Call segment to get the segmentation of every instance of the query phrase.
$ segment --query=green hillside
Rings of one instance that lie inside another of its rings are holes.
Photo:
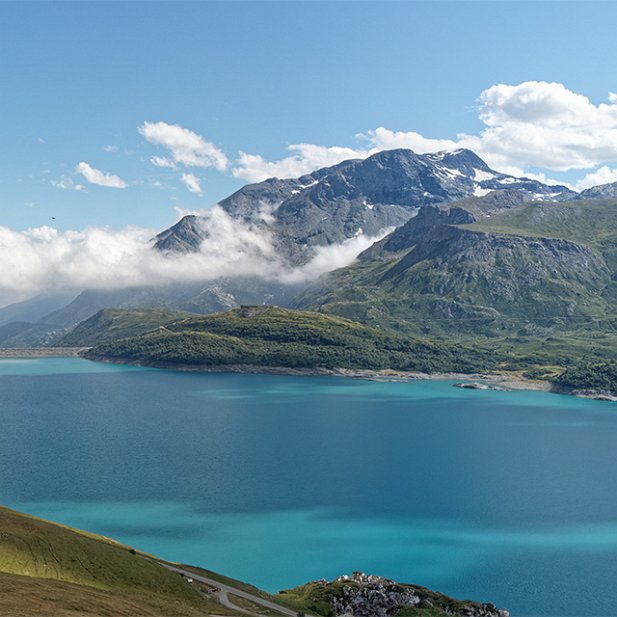
[[[477,222],[466,227],[496,233],[506,233],[525,236],[540,236],[550,238],[559,238],[598,248],[602,248],[609,243],[617,241],[617,200],[612,199],[604,200],[586,200],[566,202],[532,202],[502,211],[487,218],[479,216]],[[469,210],[479,212],[471,204]],[[464,202],[458,204],[464,206]]]
[[[166,317],[166,324],[144,334],[97,344],[86,356],[90,358],[168,365],[197,365],[217,367],[235,365],[249,365],[265,367],[310,368],[390,369],[428,371],[447,370],[469,371],[488,370],[496,365],[497,357],[487,350],[464,347],[456,344],[437,345],[417,339],[412,339],[390,332],[368,327],[340,317],[268,306],[239,308],[225,313],[186,316],[180,313],[171,321]],[[112,332],[131,330],[143,322],[153,325],[158,321],[146,311],[105,310],[80,325],[72,334],[71,344],[85,345],[97,340],[108,341]]]
[[[58,345],[69,347],[73,346],[86,347],[118,339],[145,334],[179,320],[185,319],[193,314],[175,310],[159,308],[151,308],[147,309],[102,309],[90,318],[82,322],[60,340]]]
[[[180,577],[141,557],[129,548],[112,540],[45,521],[0,507],[0,615],[32,615],[49,614],[52,606],[54,615],[94,615],[195,616],[209,614],[212,601],[206,601],[199,592]],[[225,609],[216,603],[216,614],[225,614]]]
[[[615,330],[614,307],[617,300],[617,199],[564,202],[526,202],[494,193],[482,198],[467,199],[443,208],[423,208],[416,217],[362,254],[355,264],[325,275],[297,297],[295,303],[297,308],[341,315],[369,325],[387,327],[432,338],[469,337],[542,337],[593,331],[610,334]]]

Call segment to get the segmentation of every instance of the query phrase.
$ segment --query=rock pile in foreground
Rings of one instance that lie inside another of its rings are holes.
[[[423,588],[409,585],[400,584],[388,579],[355,571],[351,576],[341,576],[331,582],[319,581],[337,591],[329,597],[334,614],[338,617],[390,617],[398,614],[413,615],[408,609],[433,609],[437,615],[441,611],[445,615],[458,615],[466,617],[510,617],[506,609],[499,609],[491,603],[461,602]]]

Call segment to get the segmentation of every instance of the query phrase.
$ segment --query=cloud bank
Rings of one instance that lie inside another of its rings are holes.
[[[358,253],[378,239],[359,235],[339,245],[319,248],[310,262],[301,268],[294,269],[282,262],[274,246],[269,232],[262,227],[234,219],[218,206],[201,213],[208,238],[198,252],[186,254],[164,253],[154,249],[152,239],[156,232],[149,229],[131,227],[120,230],[105,228],[88,228],[82,231],[60,231],[48,226],[16,231],[0,225],[0,306],[42,293],[62,290],[111,289],[188,282],[205,282],[221,277],[254,275],[286,283],[297,283],[309,280],[325,272],[351,263]]]

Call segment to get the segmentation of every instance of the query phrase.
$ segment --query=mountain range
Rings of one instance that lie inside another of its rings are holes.
[[[362,253],[354,263],[311,282],[285,282],[243,274],[212,280],[113,290],[87,290],[71,295],[44,296],[0,310],[0,347],[51,346],[76,325],[104,308],[160,307],[202,313],[226,310],[245,304],[275,304],[332,313],[382,327],[442,336],[462,331],[493,336],[506,333],[570,328],[572,324],[608,318],[614,298],[615,242],[617,235],[617,184],[602,185],[577,193],[565,187],[495,172],[471,150],[423,154],[401,149],[381,152],[366,159],[350,160],[295,179],[271,179],[244,187],[219,203],[220,209],[238,225],[247,225],[268,237],[279,260],[291,269],[308,264],[322,247],[336,247],[360,236],[382,238]],[[154,238],[152,250],[173,255],[199,251],[202,244],[217,240],[206,216],[189,215]]]
[[[337,244],[363,233],[375,237],[386,229],[399,226],[414,216],[419,208],[451,202],[471,196],[481,196],[493,191],[516,190],[527,199],[564,200],[575,197],[576,193],[563,186],[549,186],[535,180],[511,176],[493,171],[479,157],[469,150],[420,155],[406,149],[379,152],[364,160],[350,160],[296,179],[282,180],[274,178],[244,187],[219,203],[220,207],[234,219],[250,222],[270,231],[274,237],[276,246],[291,263],[301,263],[309,259],[314,247]],[[175,225],[157,236],[155,248],[166,251],[195,251],[208,236],[207,219],[197,216],[185,216]]]

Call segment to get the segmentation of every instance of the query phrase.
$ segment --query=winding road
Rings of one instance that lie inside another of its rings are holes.
[[[157,561],[156,563],[169,570],[199,582],[204,583],[218,590],[217,595],[221,604],[231,609],[251,615],[255,615],[259,617],[258,614],[236,606],[229,598],[229,594],[239,597],[289,617],[298,617],[298,612],[265,599],[261,597],[236,588],[216,580],[173,565]],[[308,613],[303,613],[308,617],[315,617]]]

